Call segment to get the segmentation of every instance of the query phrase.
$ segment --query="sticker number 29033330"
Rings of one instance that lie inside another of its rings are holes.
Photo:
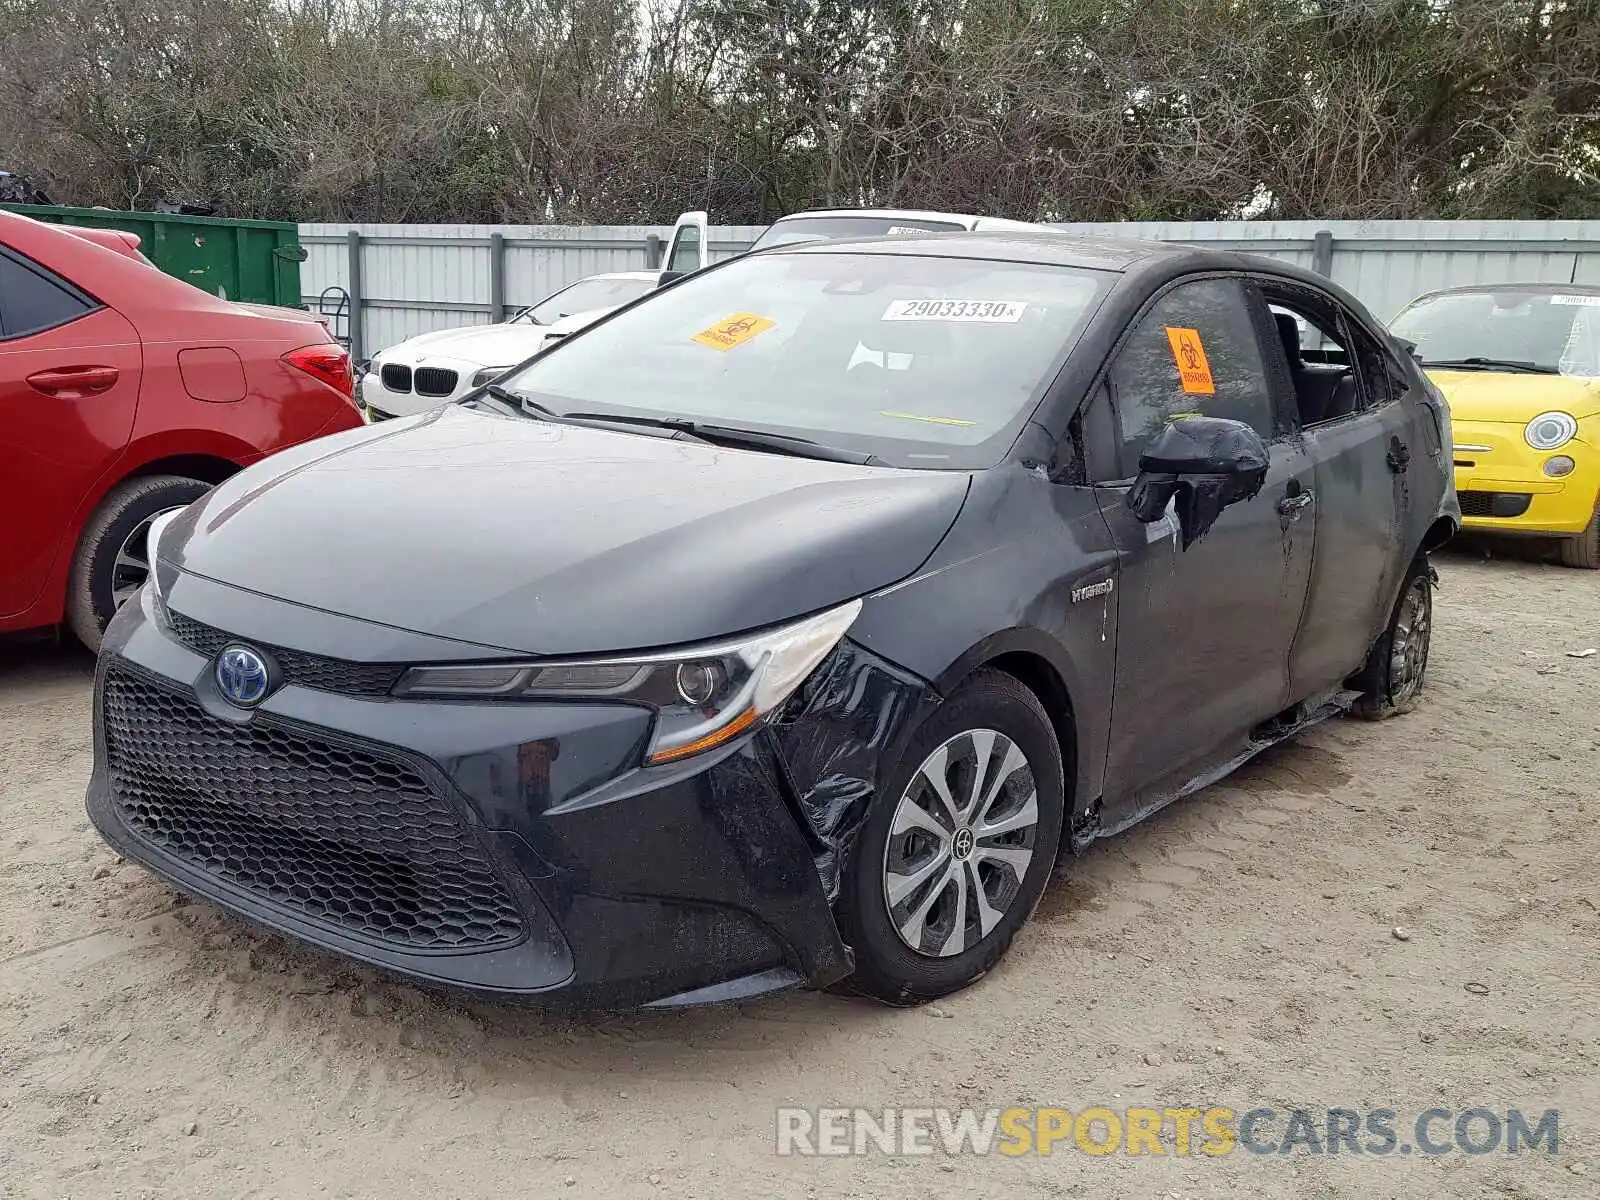
[[[1017,323],[1027,308],[1026,302],[1003,300],[928,300],[899,300],[890,302],[882,317],[882,321],[946,321],[988,323]]]

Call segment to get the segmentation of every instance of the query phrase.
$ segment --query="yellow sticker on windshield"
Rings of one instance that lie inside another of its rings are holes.
[[[1211,371],[1198,330],[1190,328],[1166,327],[1165,330],[1179,374],[1182,389],[1186,394],[1215,395],[1215,387]]]
[[[974,426],[975,422],[968,420],[948,417],[924,415],[906,412],[883,410],[878,414],[886,417],[919,421],[947,426],[968,427]]]
[[[750,313],[736,313],[694,335],[692,340],[700,344],[719,351],[727,351],[774,327],[775,321]]]

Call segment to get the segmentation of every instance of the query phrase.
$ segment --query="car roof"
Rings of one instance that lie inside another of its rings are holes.
[[[1087,237],[1041,226],[1035,229],[946,232],[803,243],[776,247],[765,253],[854,253],[911,256],[931,256],[1008,261],[1124,272],[1148,259],[1209,258],[1217,253],[1152,240]]]
[[[774,226],[780,226],[785,221],[794,221],[811,216],[885,216],[892,219],[897,218],[912,221],[919,218],[923,221],[978,221],[979,217],[969,213],[938,213],[927,208],[807,208],[799,213],[788,213],[773,221]]]
[[[1408,305],[1424,299],[1455,294],[1471,294],[1514,293],[1523,292],[1531,294],[1571,294],[1591,296],[1600,296],[1600,284],[1556,282],[1520,282],[1516,283],[1487,283],[1459,285],[1427,291],[1414,298]]]
[[[648,282],[655,282],[659,277],[659,273],[651,271],[618,271],[598,273],[586,276],[574,281],[574,284],[595,280],[634,280]]]
[[[1355,309],[1365,309],[1359,300],[1327,276],[1272,258],[1235,251],[1147,239],[1086,236],[1042,225],[1033,227],[854,238],[780,245],[764,251],[762,255],[792,253],[846,253],[963,258],[1097,270],[1147,278],[1155,285],[1183,275],[1206,272],[1244,271],[1299,282],[1326,291]]]
[[[938,220],[960,223],[970,230],[979,221],[1000,225],[1027,228],[1032,223],[975,214],[966,214],[929,210],[917,210],[886,208],[823,208],[806,210],[787,214],[772,223],[776,225],[793,220],[821,217],[857,217],[914,220]]]

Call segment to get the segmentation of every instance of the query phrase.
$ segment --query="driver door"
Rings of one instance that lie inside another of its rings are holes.
[[[1109,410],[1089,425],[1107,430],[1095,471],[1103,509],[1119,558],[1115,687],[1105,785],[1105,825],[1113,829],[1185,790],[1235,758],[1252,728],[1288,707],[1290,653],[1306,600],[1313,538],[1313,465],[1267,376],[1263,350],[1245,290],[1238,279],[1216,277],[1181,282],[1167,290],[1137,319],[1113,359],[1106,386],[1093,402]],[[1225,509],[1209,531],[1185,551],[1173,509],[1150,525],[1139,522],[1124,504],[1144,447],[1175,417],[1194,414],[1240,420],[1254,427],[1268,447],[1271,466],[1260,494]]]
[[[709,237],[708,214],[702,210],[682,214],[677,221],[663,260],[662,274],[683,275],[698,271],[709,265]]]

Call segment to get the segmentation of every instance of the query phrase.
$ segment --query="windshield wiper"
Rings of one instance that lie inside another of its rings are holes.
[[[511,415],[520,415],[522,404],[521,398],[497,384],[491,383],[475,391],[469,393],[455,403],[470,404],[493,402],[493,407],[504,409]]]
[[[1539,364],[1530,360],[1509,360],[1478,356],[1452,360],[1420,360],[1423,367],[1435,367],[1486,370],[1509,370],[1517,372],[1554,375],[1559,374],[1558,368]]]
[[[458,403],[476,403],[491,400],[510,415],[533,416],[554,421],[562,419],[562,414],[521,393],[515,392],[500,384],[491,382],[462,398]]]
[[[637,426],[671,430],[704,442],[733,447],[775,451],[801,457],[859,465],[883,465],[883,461],[874,455],[825,445],[803,437],[703,422],[677,417],[650,417],[620,414],[574,412],[561,415],[564,420]]]

